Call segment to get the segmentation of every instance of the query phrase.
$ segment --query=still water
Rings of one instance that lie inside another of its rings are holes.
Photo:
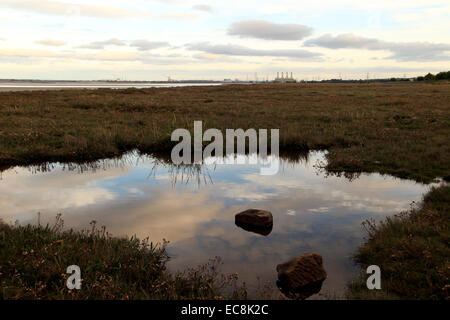
[[[81,82],[83,81],[75,82],[37,82],[15,81],[14,82],[8,81],[0,81],[0,92],[5,91],[19,91],[42,90],[69,89],[93,89],[104,88],[117,89],[136,88],[140,89],[147,88],[155,88],[193,86],[211,86],[222,85],[222,83],[196,83],[192,82],[186,83],[169,82],[159,83],[129,82],[125,83],[115,82]]]
[[[105,225],[113,235],[136,235],[141,238],[148,237],[154,242],[171,241],[167,248],[170,257],[169,269],[173,271],[199,265],[218,255],[224,263],[221,269],[224,273],[238,273],[240,280],[245,281],[251,293],[258,285],[271,284],[276,291],[276,265],[304,253],[317,252],[322,255],[328,275],[319,294],[310,298],[342,296],[346,283],[356,275],[358,270],[351,260],[351,255],[364,239],[365,233],[361,225],[364,220],[371,218],[379,220],[409,208],[413,201],[420,201],[422,196],[431,187],[410,181],[377,174],[364,174],[353,178],[329,176],[321,169],[326,160],[326,152],[312,152],[303,157],[282,159],[278,174],[271,176],[261,176],[258,165],[208,165],[189,167],[176,167],[165,161],[132,152],[119,159],[101,161],[87,165],[50,164],[37,167],[15,167],[2,172],[0,183],[0,218],[7,222],[36,223],[38,211],[42,221],[52,222],[57,213],[61,213],[66,226],[78,229],[88,228],[91,221],[96,220],[99,226]],[[259,208],[271,211],[274,218],[273,231],[265,236],[243,230],[235,225],[234,214],[250,208]]]

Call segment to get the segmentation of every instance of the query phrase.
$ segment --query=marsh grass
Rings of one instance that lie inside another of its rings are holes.
[[[148,239],[140,240],[134,237],[128,238],[113,237],[103,228],[97,228],[94,220],[91,224],[91,229],[78,232],[71,230],[63,231],[63,221],[59,215],[54,225],[39,226],[41,225],[11,226],[0,222],[0,299],[151,299],[220,299],[229,298],[242,299],[247,297],[246,289],[238,282],[237,275],[223,275],[220,271],[221,260],[217,257],[198,267],[175,273],[168,272],[165,265],[168,260],[164,244],[152,244]],[[66,268],[70,265],[77,265],[81,268],[82,286],[81,290],[69,290],[66,286],[67,277]]]
[[[368,234],[368,241],[358,249],[355,258],[364,271],[370,265],[377,265],[381,267],[382,283],[382,291],[374,290],[368,291],[365,282],[367,275],[362,275],[360,279],[355,281],[349,285],[349,296],[353,298],[369,299],[395,299],[399,298],[418,299],[450,299],[450,185],[443,185],[438,188],[434,188],[424,196],[423,202],[414,206],[407,212],[391,217],[379,223],[367,220],[364,224]]]
[[[192,131],[194,120],[202,120],[204,129],[217,128],[223,131],[228,128],[280,128],[280,147],[282,151],[329,150],[327,170],[335,172],[378,172],[428,182],[436,177],[449,175],[450,149],[448,142],[450,123],[450,82],[437,83],[397,83],[381,84],[322,84],[262,85],[132,89],[62,90],[23,92],[0,92],[0,166],[62,161],[84,161],[116,156],[133,149],[146,153],[170,151],[174,144],[169,138],[175,128],[186,128]]]

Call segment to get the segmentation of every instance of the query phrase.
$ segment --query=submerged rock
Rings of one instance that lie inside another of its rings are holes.
[[[320,292],[323,282],[326,278],[327,274],[322,264],[322,256],[316,253],[307,253],[299,256],[285,263],[277,265],[276,269],[278,273],[278,278],[277,285],[283,294],[292,299],[305,299],[314,294]]]
[[[249,209],[235,215],[235,224],[240,227],[247,231],[254,232],[263,235],[268,235],[272,231],[273,223],[273,216],[269,211],[256,209]]]

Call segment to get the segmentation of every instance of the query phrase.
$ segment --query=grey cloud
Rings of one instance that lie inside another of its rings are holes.
[[[204,4],[197,4],[199,5],[194,5],[192,8],[196,10],[202,11],[210,13],[214,12],[213,11],[212,7],[208,5]]]
[[[242,38],[256,38],[268,40],[300,40],[311,34],[312,30],[310,27],[298,24],[279,24],[273,23],[263,20],[244,20],[232,24],[228,30],[228,35],[236,35]]]
[[[130,46],[138,48],[138,50],[143,51],[164,47],[167,47],[171,45],[167,42],[153,42],[145,40],[135,40],[130,43]]]
[[[126,44],[125,42],[121,40],[116,38],[114,38],[104,41],[100,41],[92,42],[88,44],[80,46],[79,48],[90,49],[104,49],[105,46],[115,45],[116,46],[125,46]]]
[[[393,54],[386,59],[394,59],[398,61],[450,61],[450,55],[445,52],[450,52],[450,44],[439,44],[424,42],[416,42],[412,43],[393,43],[389,49]]]
[[[299,49],[291,49],[269,50],[254,49],[243,46],[230,44],[226,45],[215,45],[208,42],[203,42],[199,43],[187,44],[186,46],[189,50],[200,51],[207,53],[224,55],[237,56],[260,56],[283,57],[293,58],[310,59],[317,59],[322,54]]]
[[[130,42],[129,45],[130,47],[134,47],[141,51],[145,51],[158,48],[171,46],[168,42],[161,42],[153,41],[155,42],[145,40],[135,40]],[[79,48],[90,49],[104,49],[105,46],[126,46],[128,42],[115,38],[104,41],[98,41],[92,42],[88,44],[80,46]]]
[[[326,34],[318,38],[305,41],[304,45],[312,47],[313,46],[323,47],[332,49],[347,48],[362,48],[374,50],[382,49],[382,42],[376,39],[360,37],[352,34],[343,34],[335,36],[330,34]]]
[[[386,50],[392,52],[392,55],[385,58],[386,59],[393,59],[399,61],[445,61],[450,60],[450,56],[445,52],[450,50],[450,44],[433,43],[425,42],[389,42],[371,38],[366,38],[351,34],[343,34],[335,36],[328,34],[323,35],[323,36],[303,42],[306,47],[322,47],[332,49],[352,48],[356,49],[379,50]]]

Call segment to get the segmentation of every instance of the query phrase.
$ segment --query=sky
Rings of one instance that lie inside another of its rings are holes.
[[[275,1],[257,0],[208,0],[18,0],[0,0],[0,79],[109,80],[162,80],[173,79],[216,80],[231,79],[252,80],[273,79],[278,72],[293,72],[294,78],[309,80],[337,78],[356,79],[416,76],[450,69],[450,0],[386,0],[370,1],[342,0],[279,0]]]

